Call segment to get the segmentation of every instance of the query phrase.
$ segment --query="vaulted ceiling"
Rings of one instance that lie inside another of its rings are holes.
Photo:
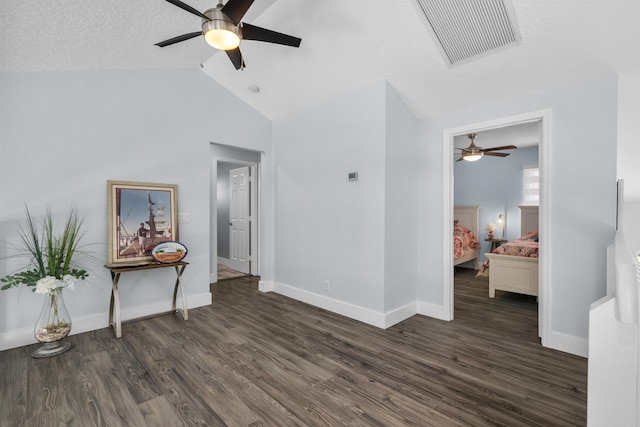
[[[75,1],[69,0],[1,0],[0,5],[0,71],[16,72],[78,70],[119,70],[180,68],[201,69],[205,73],[269,118],[275,119],[375,82],[386,79],[418,117],[426,117],[465,107],[613,74],[640,75],[640,57],[637,53],[640,29],[636,21],[640,13],[640,2],[629,0],[588,0],[538,1],[512,0],[522,39],[519,45],[459,66],[448,67],[419,13],[416,0],[256,0],[243,21],[303,38],[299,49],[252,41],[243,41],[241,47],[247,69],[236,71],[224,53],[219,53],[204,43],[200,37],[163,48],[153,44],[174,36],[200,30],[200,19],[163,0],[140,0],[132,1],[98,0]],[[215,6],[216,0],[186,0],[188,4],[201,11]],[[251,86],[260,88],[258,92],[248,90]]]

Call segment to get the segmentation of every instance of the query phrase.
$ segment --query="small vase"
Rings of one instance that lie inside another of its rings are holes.
[[[72,324],[70,315],[66,308],[63,297],[62,289],[53,290],[44,296],[45,300],[40,314],[36,322],[34,333],[37,341],[44,344],[32,353],[32,357],[37,358],[42,358],[54,356],[63,353],[71,348],[71,343],[61,341],[70,333]]]
[[[488,235],[488,239],[491,240],[495,237],[494,236],[493,232],[489,232]]]

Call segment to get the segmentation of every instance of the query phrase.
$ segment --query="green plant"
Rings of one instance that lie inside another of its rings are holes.
[[[0,289],[4,290],[22,285],[33,287],[34,292],[45,294],[55,290],[67,287],[73,288],[76,279],[83,280],[88,276],[86,270],[77,268],[75,264],[77,257],[80,253],[79,242],[82,236],[82,225],[84,219],[75,206],[70,209],[61,232],[56,230],[52,213],[48,210],[40,221],[36,220],[25,205],[26,215],[26,223],[20,226],[19,231],[22,245],[19,251],[19,255],[26,258],[28,262],[25,271],[8,275],[0,279],[3,285]]]

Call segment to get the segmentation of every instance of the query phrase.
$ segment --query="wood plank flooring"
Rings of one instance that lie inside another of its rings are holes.
[[[218,281],[247,276],[247,274],[233,269],[224,264],[218,263],[217,268],[217,275]]]
[[[0,352],[0,426],[416,426],[586,426],[586,359],[542,348],[537,337],[537,310],[535,298],[498,292],[495,300],[489,299],[486,279],[475,279],[472,273],[462,271],[456,274],[455,297],[455,320],[449,323],[417,315],[384,331],[278,295],[257,292],[257,277],[228,280],[212,285],[213,305],[191,310],[189,322],[174,314],[123,324],[123,337],[117,340],[109,328],[67,337],[75,346],[65,354],[49,359],[31,359],[30,354],[37,345]]]

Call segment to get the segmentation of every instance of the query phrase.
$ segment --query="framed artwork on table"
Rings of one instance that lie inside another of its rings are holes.
[[[143,264],[155,261],[152,255],[154,247],[163,242],[178,240],[178,226],[177,185],[118,181],[108,180],[107,184],[108,204],[108,265],[128,265]]]

